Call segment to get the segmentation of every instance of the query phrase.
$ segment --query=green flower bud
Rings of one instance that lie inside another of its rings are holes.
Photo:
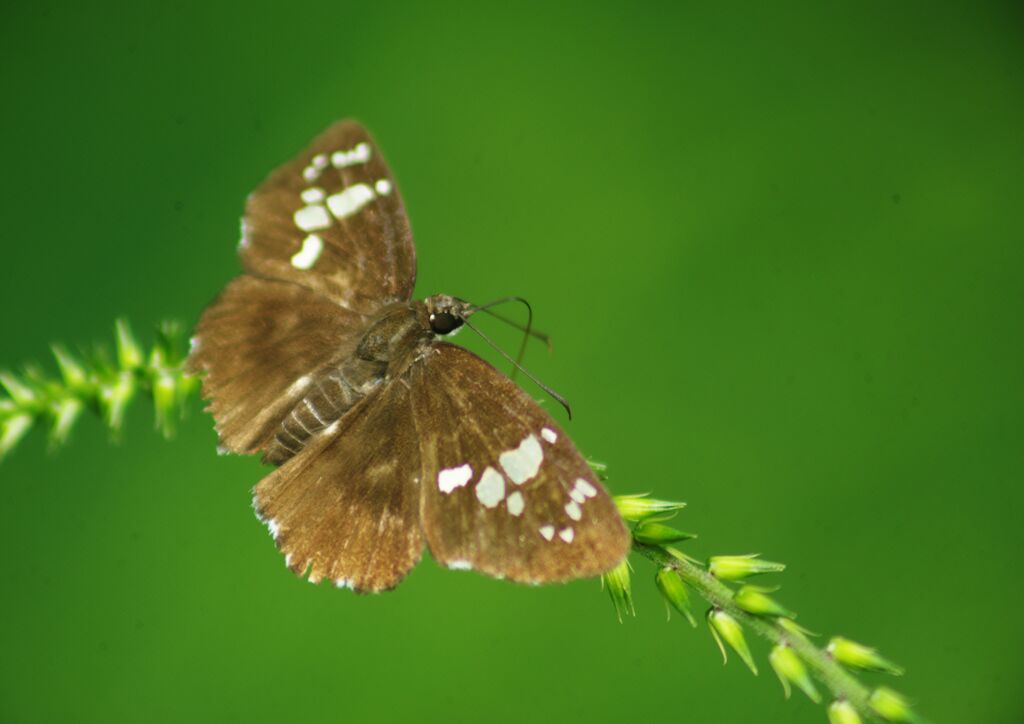
[[[656,575],[656,583],[661,593],[667,602],[688,620],[692,626],[696,627],[697,623],[690,608],[689,601],[689,595],[685,583],[675,570],[670,567],[663,567]]]
[[[161,369],[155,376],[152,385],[152,391],[157,428],[166,438],[173,435],[178,403],[178,394],[174,376],[166,370]]]
[[[66,398],[53,402],[52,409],[54,422],[50,432],[50,446],[62,445],[67,439],[71,428],[83,409],[83,405],[81,401],[75,398]]]
[[[14,448],[24,435],[28,432],[32,425],[33,421],[33,416],[26,414],[15,414],[0,421],[0,459],[2,459],[10,450]]]
[[[0,383],[6,390],[12,400],[20,407],[26,407],[34,405],[37,399],[37,392],[13,374],[7,371],[0,371]]]
[[[825,650],[838,662],[852,668],[885,673],[898,676],[904,673],[903,669],[880,656],[875,649],[866,646],[842,637],[833,637]]]
[[[670,546],[664,546],[663,549],[666,553],[679,560],[688,562],[698,567],[703,568],[705,564],[695,558],[684,553],[678,549]]]
[[[166,367],[171,366],[167,358],[167,353],[161,344],[157,343],[151,348],[148,359],[147,366],[151,369],[162,369]]]
[[[54,344],[52,350],[65,383],[70,388],[75,389],[83,387],[87,381],[87,374],[82,364],[71,355],[63,346]]]
[[[127,321],[122,318],[115,321],[118,363],[122,370],[130,370],[140,368],[143,363],[143,352],[133,335]]]
[[[618,508],[621,517],[628,521],[637,522],[657,516],[663,516],[672,514],[685,507],[686,503],[666,501],[648,498],[646,494],[617,496],[613,499]]]
[[[727,663],[727,652],[723,640],[731,646],[756,676],[758,672],[741,627],[737,620],[721,609],[713,608],[708,611],[707,618],[711,632],[723,656],[723,661]]]
[[[911,709],[906,699],[896,692],[886,687],[878,687],[871,695],[869,699],[869,705],[875,712],[888,721],[899,722],[914,722],[918,719]]]
[[[778,625],[791,634],[805,639],[809,636],[817,636],[820,635],[798,624],[794,621],[788,618],[779,618],[777,621]]]
[[[748,554],[749,555],[714,556],[709,559],[708,571],[720,580],[729,581],[736,581],[745,579],[751,576],[765,573],[780,572],[785,569],[785,564],[758,559],[759,554]]]
[[[766,593],[776,591],[778,587],[764,587],[749,585],[743,585],[735,595],[733,600],[739,607],[748,612],[756,615],[782,617],[789,619],[795,618],[795,614],[786,609]]]
[[[159,356],[167,366],[177,366],[182,362],[186,354],[185,347],[185,331],[180,322],[173,320],[163,320],[157,328],[157,341],[153,349],[159,350]]]
[[[857,712],[855,707],[848,701],[844,699],[840,699],[833,702],[828,709],[829,724],[861,724],[861,718]]]
[[[120,431],[126,408],[135,393],[135,382],[131,372],[122,372],[113,381],[101,385],[99,399],[104,411],[104,415],[107,425],[114,434]]]
[[[816,703],[820,701],[820,697],[810,677],[803,661],[790,645],[780,644],[774,647],[769,656],[769,660],[782,685],[787,699],[790,697],[790,681],[804,692],[810,699]]]
[[[675,543],[695,538],[696,534],[681,531],[660,523],[652,522],[643,522],[634,529],[633,536],[638,542],[654,545],[661,545]]]
[[[607,587],[620,623],[624,614],[636,615],[631,594],[630,575],[630,568],[626,559],[616,567],[602,576],[602,585]]]

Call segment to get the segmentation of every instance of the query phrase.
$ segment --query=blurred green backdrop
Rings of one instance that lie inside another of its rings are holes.
[[[357,116],[376,133],[401,184],[418,240],[421,295],[443,291],[479,301],[515,292],[534,302],[538,326],[555,336],[555,355],[531,348],[528,366],[570,398],[578,415],[569,428],[583,450],[610,464],[614,492],[650,491],[691,502],[679,525],[700,532],[694,554],[760,552],[789,564],[781,596],[810,628],[875,643],[910,672],[897,685],[937,722],[1021,722],[1021,491],[1024,95],[1021,11],[1015,3],[723,4],[174,3],[18,3],[0,9],[2,284],[2,365],[45,359],[49,342],[109,339],[114,316],[128,314],[140,333],[164,316],[189,322],[239,269],[234,253],[243,198],[266,175],[336,117]],[[665,618],[646,562],[636,562],[637,618],[619,625],[596,581],[535,590],[439,569],[426,559],[394,593],[366,598],[302,582],[291,576],[249,507],[249,489],[265,471],[254,459],[217,458],[211,420],[195,406],[177,441],[168,444],[153,434],[146,404],[135,405],[123,444],[110,445],[94,419],[81,422],[68,449],[49,457],[37,432],[0,466],[3,493],[0,718],[5,721],[566,721],[821,722],[825,711],[798,696],[786,703],[767,665],[756,680],[736,661],[724,669],[708,633]]]

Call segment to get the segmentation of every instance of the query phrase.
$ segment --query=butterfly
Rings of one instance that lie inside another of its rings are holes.
[[[475,310],[473,305],[445,294],[412,301],[417,264],[410,226],[395,182],[373,139],[359,123],[347,119],[331,125],[294,159],[275,170],[246,200],[239,251],[244,270],[203,313],[196,328],[187,368],[203,375],[203,389],[224,452],[259,455],[277,468],[255,485],[253,505],[294,573],[316,583],[325,580],[363,593],[392,589],[418,563],[425,546],[440,565],[536,585],[598,575],[618,565],[628,552],[630,538],[611,498],[565,433],[539,405],[507,377],[470,351],[446,342]]]

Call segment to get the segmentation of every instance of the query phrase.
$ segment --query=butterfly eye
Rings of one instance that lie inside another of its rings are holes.
[[[443,335],[449,334],[458,328],[463,325],[463,320],[447,312],[440,312],[430,315],[430,322],[433,332]]]

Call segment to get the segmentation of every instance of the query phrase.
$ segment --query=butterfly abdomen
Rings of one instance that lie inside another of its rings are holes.
[[[313,436],[329,427],[386,379],[394,361],[407,359],[421,340],[430,337],[417,316],[417,309],[410,305],[399,305],[386,310],[368,327],[354,353],[339,364],[323,371],[314,378],[306,394],[283,419],[264,457],[265,462],[281,465],[302,450]]]
[[[311,438],[338,420],[383,381],[387,368],[379,364],[351,357],[336,368],[325,371],[310,385],[308,394],[295,405],[281,423],[264,457],[264,461],[277,465],[281,465],[303,449]]]

